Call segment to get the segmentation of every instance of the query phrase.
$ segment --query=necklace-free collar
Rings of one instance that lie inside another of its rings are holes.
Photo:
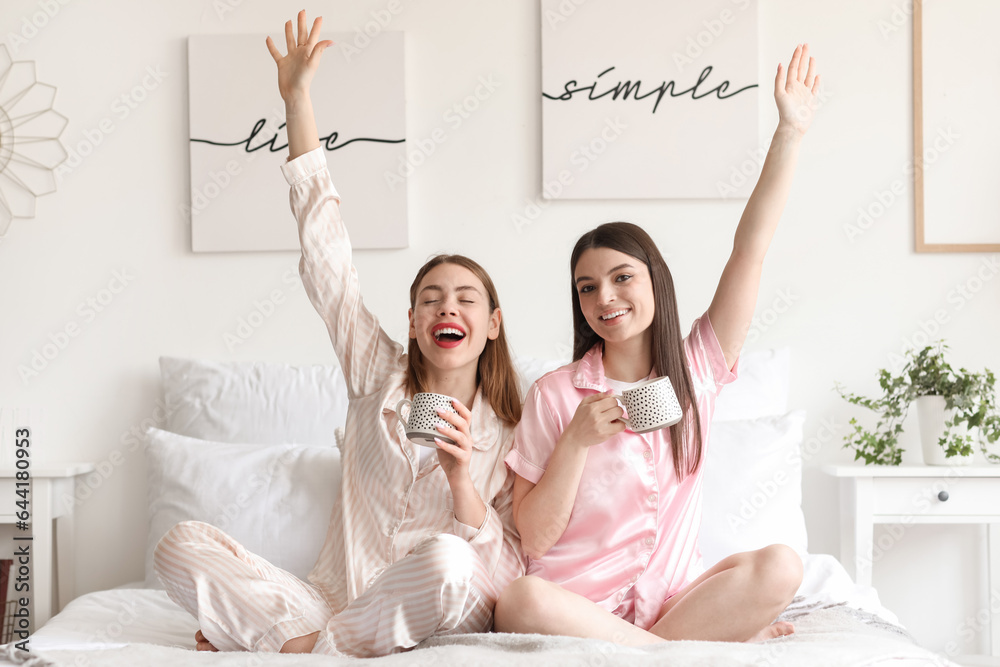
[[[601,343],[597,343],[589,349],[579,361],[571,382],[577,389],[592,389],[603,392],[610,390],[607,384],[603,361],[603,347]],[[652,370],[646,379],[652,379],[653,375]]]

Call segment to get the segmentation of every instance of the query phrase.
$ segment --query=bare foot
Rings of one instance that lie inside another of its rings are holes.
[[[198,651],[211,651],[216,652],[219,650],[211,644],[199,629],[196,633],[195,636]]]
[[[765,627],[750,639],[746,641],[749,643],[760,642],[786,635],[793,634],[795,630],[793,624],[779,621]]]

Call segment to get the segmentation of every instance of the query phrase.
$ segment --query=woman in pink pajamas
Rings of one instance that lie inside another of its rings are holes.
[[[298,14],[298,35],[286,24],[287,55],[282,57],[269,36],[266,44],[277,64],[279,90],[285,102],[289,155],[281,170],[291,188],[291,207],[297,221],[302,251],[299,269],[307,294],[324,321],[346,379],[350,401],[341,452],[343,495],[332,513],[325,544],[306,582],[250,553],[221,530],[203,522],[180,522],[158,543],[154,556],[155,571],[172,599],[199,619],[198,649],[312,653],[369,657],[402,651],[433,635],[489,631],[497,593],[524,572],[523,558],[512,520],[512,479],[504,463],[522,407],[495,288],[487,273],[473,261],[458,255],[436,256],[422,267],[410,287],[408,351],[391,339],[362,301],[349,240],[314,119],[308,88],[329,41],[319,41],[321,17],[307,33],[305,11]],[[447,426],[437,426],[454,444],[437,439],[438,450],[411,444],[393,409],[400,400],[421,391],[452,395],[458,415],[438,411]]]
[[[579,239],[571,256],[571,284],[574,324],[574,362],[540,378],[529,390],[507,463],[517,475],[514,487],[514,516],[528,561],[527,574],[505,590],[497,603],[495,625],[498,631],[569,635],[639,645],[674,639],[734,641],[760,640],[794,632],[791,623],[773,621],[793,598],[802,578],[802,560],[784,544],[729,556],[705,571],[697,544],[701,512],[702,465],[717,391],[737,378],[739,355],[754,312],[764,257],[787,199],[801,140],[811,121],[819,79],[807,45],[795,49],[786,73],[779,63],[773,88],[780,119],[759,179],[736,230],[733,250],[710,306],[682,340],[673,281],[660,252],[648,234],[636,225],[620,222],[601,225]],[[667,428],[639,434],[624,430],[623,410],[611,395],[659,376],[669,376],[684,414],[680,422]]]

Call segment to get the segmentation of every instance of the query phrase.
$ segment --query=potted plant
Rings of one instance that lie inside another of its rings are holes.
[[[895,375],[884,369],[879,371],[879,384],[884,393],[880,398],[872,399],[844,391],[838,382],[836,389],[844,399],[853,404],[871,409],[880,416],[874,431],[867,431],[853,418],[849,421],[855,430],[845,436],[845,447],[855,450],[855,460],[864,459],[866,464],[900,465],[903,450],[897,442],[911,403],[917,402],[925,464],[971,463],[974,439],[978,437],[981,450],[988,461],[1000,464],[1000,457],[986,446],[1000,441],[1000,415],[997,410],[994,375],[988,368],[982,373],[972,373],[963,368],[956,371],[944,360],[944,352],[948,347],[943,340],[935,345],[929,345],[918,352],[908,350],[904,367]]]

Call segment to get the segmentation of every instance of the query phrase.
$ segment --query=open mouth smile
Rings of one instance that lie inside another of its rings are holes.
[[[435,326],[432,330],[432,334],[437,345],[443,348],[453,348],[461,344],[466,336],[466,333],[463,328],[453,323],[442,323]]]

